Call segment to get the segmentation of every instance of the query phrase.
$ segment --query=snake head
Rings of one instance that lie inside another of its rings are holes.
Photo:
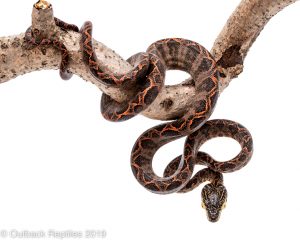
[[[224,185],[219,184],[217,185],[212,184],[208,184],[206,185],[205,185],[202,191],[202,206],[206,211],[208,219],[211,222],[216,222],[220,219],[221,211],[226,207],[227,197],[227,191]]]

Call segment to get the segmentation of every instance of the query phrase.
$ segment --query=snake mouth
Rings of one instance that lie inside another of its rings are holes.
[[[208,220],[213,223],[217,222],[220,218],[220,214],[216,214],[218,215],[210,215],[208,216]]]
[[[209,221],[214,223],[218,221],[220,218],[220,211],[218,211],[215,209],[207,209],[207,217]]]

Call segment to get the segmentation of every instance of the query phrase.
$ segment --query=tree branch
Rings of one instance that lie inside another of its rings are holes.
[[[236,77],[242,72],[244,60],[249,49],[269,20],[280,11],[287,6],[298,0],[243,0],[230,17],[223,29],[217,38],[211,51],[218,63],[221,73],[220,88],[221,92],[226,88],[231,80]],[[58,69],[60,64],[61,56],[59,51],[53,48],[46,48],[40,47],[32,49],[26,48],[27,44],[24,40],[24,33],[18,35],[0,38],[0,84],[20,75],[34,71],[45,69]],[[82,53],[80,47],[80,34],[73,32],[65,32],[55,26],[52,7],[44,8],[34,5],[32,13],[32,29],[40,31],[46,36],[51,34],[57,34],[64,43],[70,52],[71,59],[70,66],[70,71],[84,79],[96,85],[99,89],[118,101],[124,101],[135,93],[129,90],[108,87],[104,85],[92,76],[82,61]],[[192,79],[189,79],[180,84],[171,86],[165,86],[155,101],[143,114],[150,118],[165,120],[174,118],[182,114],[193,98],[195,94]],[[116,73],[124,73],[130,70],[131,66],[117,54],[112,50],[94,39],[94,45],[100,64],[104,70]]]

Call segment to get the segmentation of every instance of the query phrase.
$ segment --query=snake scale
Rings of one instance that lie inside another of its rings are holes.
[[[69,24],[55,18],[56,25],[62,29],[76,31],[81,33],[81,44],[83,61],[91,73],[98,81],[107,86],[112,86],[116,88],[132,88],[135,84],[135,94],[128,100],[120,103],[103,93],[101,101],[101,112],[105,119],[116,122],[128,120],[145,110],[157,97],[164,85],[166,70],[183,70],[191,75],[195,89],[195,101],[191,103],[181,117],[171,121],[153,127],[144,132],[137,140],[132,150],[131,157],[131,165],[134,176],[142,186],[154,193],[163,194],[189,192],[208,180],[210,183],[204,186],[202,190],[202,207],[206,209],[208,220],[212,222],[218,221],[221,212],[227,201],[227,191],[224,185],[222,173],[227,173],[239,170],[250,161],[253,151],[253,142],[250,132],[243,126],[233,121],[220,119],[214,120],[208,120],[214,109],[219,95],[218,84],[219,74],[215,60],[212,56],[204,47],[197,43],[189,40],[178,38],[169,38],[158,41],[150,45],[146,52],[141,52],[132,56],[127,60],[132,66],[132,70],[124,74],[117,75],[104,69],[99,63],[93,45],[92,31],[93,27],[92,23],[88,21],[84,23],[80,31],[75,25]],[[198,150],[206,141],[218,137],[227,137],[235,139],[241,145],[241,150],[237,156],[227,162],[218,162],[208,154]],[[155,153],[163,146],[182,137],[186,137],[183,154],[169,163],[164,172],[163,176],[159,176],[153,171],[152,163]],[[33,34],[29,27],[25,36],[26,41],[34,47],[39,46],[52,46],[61,51],[62,57],[60,68],[60,74],[63,79],[68,79],[73,75],[67,71],[69,63],[69,54],[67,48],[55,37],[48,39],[38,39],[38,33]],[[206,167],[193,175],[194,165],[202,165]]]
[[[105,119],[116,122],[127,120],[135,116],[147,108],[155,99],[162,88],[165,75],[165,67],[159,57],[150,53],[138,53],[128,59],[128,62],[133,65],[133,69],[126,74],[120,75],[115,75],[111,73],[103,71],[99,65],[92,43],[92,23],[88,21],[84,23],[81,29],[82,37],[81,43],[83,52],[83,60],[90,70],[93,76],[106,85],[124,87],[134,81],[139,80],[138,83],[139,88],[137,94],[131,99],[125,102],[120,103],[114,100],[109,96],[105,94],[102,95],[101,104],[101,111]]]

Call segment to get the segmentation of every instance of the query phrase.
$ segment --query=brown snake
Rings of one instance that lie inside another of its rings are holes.
[[[127,60],[134,67],[128,73],[116,75],[106,70],[99,64],[93,45],[91,22],[85,22],[80,31],[82,35],[81,44],[84,62],[94,77],[103,84],[119,88],[130,88],[135,84],[135,95],[127,101],[119,103],[104,93],[101,102],[101,113],[108,120],[117,122],[127,120],[142,112],[154,101],[164,85],[165,74],[166,70],[176,69],[188,72],[193,79],[195,90],[195,101],[188,106],[185,113],[179,118],[169,122],[158,125],[144,132],[137,140],[133,148],[131,156],[131,165],[134,175],[140,184],[152,192],[162,194],[178,192],[185,193],[194,189],[205,181],[211,181],[202,189],[202,205],[206,210],[208,218],[212,223],[219,219],[221,210],[225,207],[227,199],[227,191],[223,183],[222,173],[232,172],[240,169],[248,163],[252,155],[253,149],[252,138],[248,130],[239,124],[228,120],[208,120],[214,110],[218,97],[218,81],[219,73],[214,59],[206,49],[197,43],[189,40],[177,38],[163,39],[152,44],[145,53],[138,53]],[[208,140],[217,137],[231,137],[241,144],[241,151],[235,158],[226,162],[218,162],[209,155],[197,150]],[[170,142],[186,136],[183,155],[171,161],[165,170],[163,177],[156,175],[152,167],[153,158],[158,149]],[[68,72],[69,54],[64,44],[55,36],[49,39],[41,39],[38,33],[33,34],[30,27],[26,32],[25,39],[31,47],[42,46],[52,46],[61,51],[62,57],[60,68],[60,74],[63,79],[68,79],[73,75]],[[59,19],[55,19],[56,25],[65,30],[79,31],[75,25],[65,23]],[[193,176],[193,171],[196,164],[207,166]]]

